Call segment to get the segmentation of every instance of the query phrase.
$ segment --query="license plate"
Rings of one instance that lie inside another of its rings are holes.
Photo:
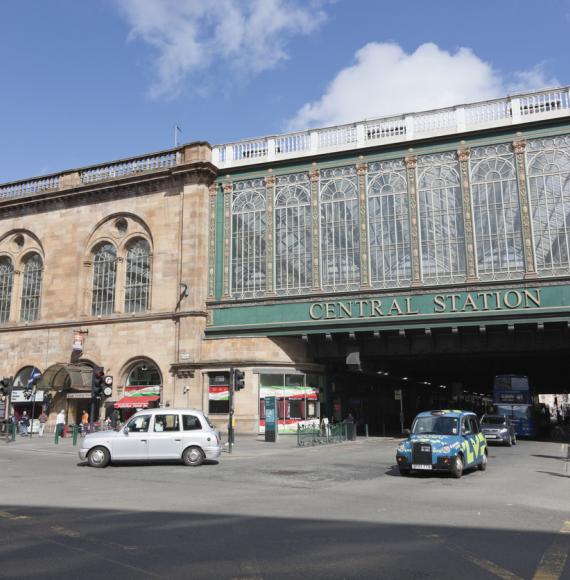
[[[421,451],[424,452],[431,452],[431,447],[429,446],[421,446]]]
[[[496,435],[491,434],[487,434],[484,436],[488,439],[493,439],[497,437]]]
[[[412,464],[412,469],[421,470],[432,470],[432,465],[414,464]]]

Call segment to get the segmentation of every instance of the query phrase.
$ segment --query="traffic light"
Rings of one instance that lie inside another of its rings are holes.
[[[91,392],[93,398],[99,398],[103,395],[105,387],[105,380],[104,382],[105,375],[103,367],[95,366],[93,367],[92,382]]]
[[[244,389],[245,387],[245,374],[243,371],[236,369],[234,372],[234,391],[238,391]]]
[[[10,395],[12,389],[13,377],[5,377],[0,380],[0,396],[6,397]]]

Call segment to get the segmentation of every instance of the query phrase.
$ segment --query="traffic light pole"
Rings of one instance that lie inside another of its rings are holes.
[[[234,369],[233,366],[230,370],[229,401],[229,411],[228,434],[228,450],[231,455],[232,449],[234,437],[233,421],[234,409]]]

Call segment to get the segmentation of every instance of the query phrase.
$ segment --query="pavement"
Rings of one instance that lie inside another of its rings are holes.
[[[0,578],[214,578],[238,580],[272,578],[434,578],[570,579],[570,470],[566,444],[524,441],[511,448],[491,447],[488,472],[467,472],[460,481],[441,475],[401,477],[393,461],[397,440],[386,438],[359,439],[355,442],[297,449],[295,437],[280,437],[277,444],[267,443],[256,437],[238,437],[232,454],[224,453],[220,460],[194,469],[173,463],[113,465],[106,469],[91,469],[81,462],[69,439],[54,445],[52,438],[33,438],[0,445]]]

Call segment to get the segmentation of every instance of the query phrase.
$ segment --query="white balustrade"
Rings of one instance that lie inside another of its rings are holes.
[[[367,141],[374,141],[398,138],[405,138],[406,132],[406,125],[404,117],[398,117],[385,120],[381,120],[368,122],[365,123],[365,135]]]
[[[50,177],[44,178],[10,184],[0,187],[0,200],[22,197],[33,194],[55,190],[59,189],[60,176],[54,176]]]
[[[275,137],[276,149],[276,155],[284,155],[293,153],[306,151],[310,149],[311,143],[309,132],[305,132],[301,133],[297,133]]]
[[[161,155],[136,159],[84,170],[80,173],[81,182],[85,184],[95,182],[123,177],[131,175],[175,166],[177,161],[176,152]]]
[[[322,129],[318,131],[319,137],[319,148],[324,148],[339,147],[344,145],[356,143],[357,138],[356,131],[356,125],[346,125]]]

